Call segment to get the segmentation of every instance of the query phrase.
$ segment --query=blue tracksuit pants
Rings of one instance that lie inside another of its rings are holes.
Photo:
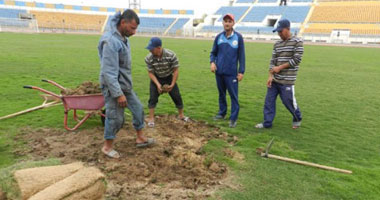
[[[227,111],[226,90],[229,94],[231,99],[231,111],[230,120],[234,121],[238,119],[239,110],[238,95],[238,81],[236,76],[234,76],[220,75],[216,74],[216,78],[217,86],[219,93],[219,110],[218,114],[224,116],[226,115]]]
[[[263,123],[264,127],[268,128],[272,126],[272,123],[275,117],[276,111],[276,99],[279,94],[282,101],[282,102],[288,110],[289,110],[293,117],[293,122],[294,124],[301,121],[302,119],[301,113],[299,108],[297,105],[295,97],[294,85],[283,85],[278,83],[272,82],[272,87],[267,89],[267,92],[265,100],[264,111],[264,121]]]

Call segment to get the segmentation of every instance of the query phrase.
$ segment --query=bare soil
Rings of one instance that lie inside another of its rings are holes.
[[[209,140],[217,138],[227,141],[231,144],[237,143],[238,138],[231,136],[215,127],[211,127],[205,123],[192,121],[186,122],[178,119],[174,116],[157,116],[155,122],[155,128],[144,128],[145,134],[149,137],[155,138],[157,143],[151,147],[143,149],[135,148],[135,133],[130,122],[126,122],[123,129],[119,132],[115,141],[115,149],[121,153],[121,159],[112,159],[105,156],[100,150],[103,143],[103,128],[101,127],[90,130],[81,130],[74,132],[69,132],[59,129],[43,129],[33,130],[25,127],[17,139],[27,142],[28,148],[16,150],[17,155],[30,155],[30,159],[39,160],[49,157],[59,157],[63,163],[71,163],[77,161],[85,162],[90,166],[97,166],[106,176],[108,187],[106,197],[111,199],[204,199],[211,196],[218,189],[225,187],[233,187],[231,181],[231,175],[225,165],[215,161],[204,153],[202,148]],[[224,149],[224,155],[240,160],[244,159],[241,155],[229,149]]]

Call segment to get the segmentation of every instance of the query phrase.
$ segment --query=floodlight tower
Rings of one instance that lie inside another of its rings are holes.
[[[129,0],[129,8],[132,9],[141,9],[141,0]]]

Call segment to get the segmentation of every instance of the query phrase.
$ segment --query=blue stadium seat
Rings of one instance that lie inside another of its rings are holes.
[[[0,5],[4,5],[5,4],[4,0],[0,0]]]
[[[219,8],[215,14],[222,15],[222,17],[217,21],[222,21],[222,18],[224,14],[230,13],[234,15],[235,19],[235,21],[238,21],[247,10],[250,7],[246,6],[224,6],[220,8]]]
[[[153,33],[162,33],[174,22],[175,18],[168,18],[150,17],[140,17],[140,26],[139,24],[138,32]]]
[[[255,1],[253,0],[237,0],[236,3],[252,3]]]
[[[21,1],[15,1],[15,5],[18,6],[26,6],[26,3]]]
[[[58,9],[64,9],[64,5],[62,4],[55,4],[55,8]]]
[[[189,21],[189,18],[180,18],[170,29],[168,33],[175,34],[177,30],[182,29],[185,24]]]
[[[22,13],[27,13],[27,11],[26,10],[18,9],[12,9],[0,8],[0,18],[12,18],[19,19],[19,14]]]
[[[23,21],[19,21],[6,19],[4,18],[0,18],[0,26],[5,26],[20,27],[27,27],[29,26],[29,22],[27,20]]]
[[[300,23],[304,21],[310,9],[310,6],[254,6],[251,10],[242,21],[243,22],[262,22],[268,14],[269,15],[282,15],[282,18],[286,18],[290,20],[291,22],[295,22]]]
[[[27,20],[23,21],[11,20],[14,19],[20,19],[19,15],[21,14],[19,13],[27,13],[27,11],[26,10],[18,9],[12,9],[0,8],[0,26],[6,26],[23,27],[27,27],[29,26],[29,22]]]
[[[36,7],[39,8],[45,8],[45,4],[43,3],[36,2]]]

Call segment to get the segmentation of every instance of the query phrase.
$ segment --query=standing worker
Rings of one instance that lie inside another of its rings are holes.
[[[255,128],[271,128],[276,112],[276,99],[279,94],[283,103],[293,116],[293,129],[299,128],[301,125],[302,116],[296,101],[295,96],[294,84],[295,84],[297,74],[304,50],[303,45],[303,41],[295,36],[292,36],[290,29],[290,23],[288,19],[283,19],[278,22],[277,28],[272,31],[277,32],[281,39],[281,41],[275,42],[269,69],[269,76],[267,82],[267,91],[264,108],[264,122],[256,125]]]
[[[133,126],[136,131],[136,147],[146,147],[151,145],[156,141],[152,138],[148,138],[143,134],[144,122],[144,114],[143,107],[132,88],[131,65],[131,51],[128,38],[136,33],[137,28],[139,24],[139,18],[133,10],[127,9],[122,14],[119,12],[109,19],[106,31],[99,41],[98,49],[101,64],[100,79],[100,86],[105,99],[106,117],[105,121],[104,136],[105,141],[101,152],[112,158],[119,158],[120,154],[113,148],[113,142],[117,133],[122,127],[124,123],[124,110],[126,106],[132,112],[133,118]]]
[[[233,27],[235,23],[233,14],[227,14],[223,16],[223,23],[224,31],[216,36],[210,56],[211,70],[215,74],[219,96],[219,111],[213,120],[220,120],[225,118],[227,111],[226,90],[229,94],[231,99],[231,112],[229,120],[229,127],[232,128],[236,127],[239,112],[238,91],[238,84],[243,78],[245,70],[245,52],[244,43],[242,35],[234,30]],[[239,68],[237,67],[239,62]]]

